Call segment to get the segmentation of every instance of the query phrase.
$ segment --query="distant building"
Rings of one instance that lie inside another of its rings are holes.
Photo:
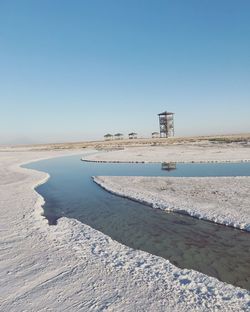
[[[114,135],[115,139],[121,140],[122,138],[123,140],[123,134],[121,133],[117,133]]]
[[[159,132],[152,132],[152,138],[159,138],[160,136]]]
[[[174,119],[173,117],[174,113],[169,112],[165,111],[165,112],[158,114],[159,118],[160,136],[161,137],[165,137],[174,136]]]
[[[129,139],[137,139],[137,133],[131,132],[133,133],[129,133],[128,135]]]
[[[105,140],[112,140],[113,139],[113,135],[108,133],[109,134],[104,135]]]

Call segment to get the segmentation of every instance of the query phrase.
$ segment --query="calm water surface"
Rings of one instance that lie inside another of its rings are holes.
[[[250,289],[250,233],[200,220],[174,213],[167,213],[160,210],[156,210],[136,202],[113,195],[105,191],[94,183],[90,177],[97,175],[149,176],[250,176],[250,163],[224,164],[178,164],[176,170],[171,171],[161,170],[161,164],[110,164],[81,162],[79,156],[71,156],[41,161],[27,165],[25,167],[47,172],[51,175],[48,182],[35,189],[45,198],[44,213],[50,224],[56,224],[57,219],[63,216],[76,219],[106,234],[121,243],[136,249],[143,250],[170,260],[174,264],[181,268],[193,269],[240,287]]]

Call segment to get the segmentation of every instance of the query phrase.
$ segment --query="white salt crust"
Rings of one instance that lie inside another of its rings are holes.
[[[48,179],[48,174],[31,170],[20,168],[20,164],[40,159],[66,155],[73,152],[38,152],[11,152],[0,152],[0,245],[1,249],[0,258],[0,305],[2,311],[181,311],[250,311],[250,293],[245,290],[228,285],[198,272],[190,270],[180,270],[168,261],[141,251],[137,251],[122,245],[103,234],[73,219],[61,218],[56,226],[48,226],[46,219],[41,216],[43,199],[34,191],[34,187]]]

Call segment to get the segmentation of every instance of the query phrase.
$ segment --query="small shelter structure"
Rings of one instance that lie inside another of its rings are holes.
[[[152,132],[152,138],[159,138],[160,135],[159,132]]]
[[[122,138],[123,140],[123,134],[121,133],[117,133],[114,135],[115,139],[121,140]]]
[[[113,139],[113,135],[108,133],[109,134],[104,135],[105,140],[112,140]]]
[[[132,132],[128,134],[129,139],[137,139],[137,133]]]

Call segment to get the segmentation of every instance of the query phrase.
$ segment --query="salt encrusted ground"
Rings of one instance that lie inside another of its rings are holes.
[[[169,210],[188,214],[205,220],[209,220],[217,223],[229,225],[238,228],[250,231],[250,177],[214,177],[210,178],[206,177],[197,178],[155,177],[94,177],[95,182],[107,190],[116,194],[136,200],[140,202],[146,203],[155,208],[159,208],[165,210]]]
[[[118,150],[102,152],[84,157],[84,160],[104,162],[229,162],[250,161],[250,144],[244,144],[235,143],[227,144],[217,144],[206,142],[201,143],[197,143],[177,144],[173,144],[166,146],[130,147],[123,150]]]
[[[77,221],[64,218],[60,219],[57,226],[48,226],[46,221],[41,215],[42,198],[32,190],[35,186],[48,178],[47,174],[26,169],[20,168],[18,164],[37,159],[59,156],[67,152],[40,152],[0,152],[0,249],[0,301],[1,311],[250,311],[250,293],[246,291],[223,283],[197,272],[188,270],[180,270],[164,259],[139,251],[133,250],[118,243],[101,233]]]

